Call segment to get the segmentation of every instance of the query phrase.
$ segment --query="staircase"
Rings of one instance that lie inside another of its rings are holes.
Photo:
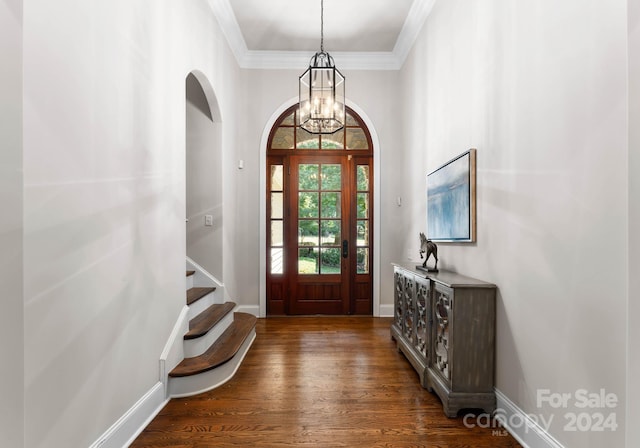
[[[194,395],[218,387],[230,379],[235,373],[255,338],[255,325],[257,320],[254,315],[235,311],[236,304],[232,302],[225,302],[223,296],[209,276],[203,271],[191,269],[186,271],[186,304],[188,308],[187,317],[189,321],[188,328],[182,340],[183,359],[168,374],[168,388],[167,393],[169,397],[180,397]]]

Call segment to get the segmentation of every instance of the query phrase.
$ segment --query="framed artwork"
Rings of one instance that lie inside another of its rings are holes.
[[[428,239],[441,242],[475,242],[476,238],[476,149],[470,149],[431,172],[427,176],[427,231]]]

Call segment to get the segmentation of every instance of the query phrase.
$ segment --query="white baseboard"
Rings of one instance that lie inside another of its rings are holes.
[[[169,400],[165,398],[164,385],[159,381],[103,434],[89,447],[92,448],[120,448],[129,446],[142,431],[160,411],[164,407]]]
[[[499,390],[495,389],[497,404],[497,408],[495,415],[505,429],[525,448],[566,448],[548,433],[538,422],[533,419],[521,409]]]
[[[259,305],[240,305],[236,307],[235,312],[241,312],[251,314],[259,318],[260,316],[260,309]]]
[[[390,304],[381,305],[383,304],[380,305],[380,312],[379,316],[382,317],[393,317],[394,315],[394,305]]]

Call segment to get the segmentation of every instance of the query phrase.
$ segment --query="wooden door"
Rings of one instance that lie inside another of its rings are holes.
[[[272,131],[274,143],[267,159],[267,315],[312,315],[316,314],[339,315],[359,314],[371,315],[373,311],[373,240],[373,178],[373,160],[370,143],[359,122],[352,118],[350,126],[337,135],[314,137],[301,133],[294,125],[289,111],[285,115],[276,131]],[[289,136],[297,143],[295,148],[279,148],[288,144]]]
[[[293,156],[291,160],[291,191],[289,197],[289,205],[291,212],[291,222],[296,231],[289,232],[288,259],[295,260],[293,268],[288,274],[290,285],[289,314],[350,314],[350,263],[348,263],[350,253],[348,231],[350,221],[348,167],[343,157]]]

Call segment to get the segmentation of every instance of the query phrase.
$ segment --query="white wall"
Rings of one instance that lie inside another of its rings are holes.
[[[22,159],[22,23],[23,9],[22,0],[0,0],[0,103],[0,202],[2,209],[0,216],[0,281],[2,293],[0,319],[0,400],[0,446],[22,447],[24,440],[24,424],[22,416],[24,408],[23,398],[24,370],[23,365],[24,331],[23,320],[23,301],[22,232],[23,228]]]
[[[637,324],[640,313],[640,278],[637,274],[640,270],[640,235],[637,230],[640,226],[640,64],[640,0],[628,0],[629,66],[629,243],[629,283],[627,320],[628,324],[627,367],[627,422],[640,422],[640,384],[638,380],[640,376],[640,352],[637,348],[640,344],[640,328]],[[640,446],[640,426],[630,423],[627,427],[627,437],[626,446],[630,448]]]
[[[405,251],[415,247],[414,235],[426,228],[425,174],[470,147],[478,148],[478,236],[476,244],[439,244],[441,266],[498,284],[496,386],[526,413],[555,415],[550,433],[565,446],[595,447],[624,445],[627,275],[628,175],[626,0],[586,2],[580,1],[453,0],[436,4],[403,70],[403,115],[409,156],[405,161],[405,190],[415,192],[408,201]],[[536,394],[540,389],[573,394],[580,388],[617,394],[621,404],[614,410],[619,426],[616,432],[564,432],[565,412],[580,411],[573,406],[559,410],[537,405]]]
[[[265,260],[261,259],[259,234],[260,224],[259,207],[264,198],[261,194],[260,173],[266,168],[260,165],[260,154],[267,149],[260,146],[262,134],[271,116],[284,104],[297,97],[298,77],[307,67],[301,67],[299,71],[283,70],[244,70],[244,95],[240,103],[251,106],[239,111],[243,122],[258,125],[241,127],[238,135],[239,149],[237,156],[245,161],[245,169],[236,171],[238,207],[234,211],[238,214],[235,221],[239,227],[234,255],[247,269],[238,272],[247,280],[239,285],[238,301],[248,305],[258,305],[260,275],[259,271],[260,263],[264,266]],[[398,187],[402,149],[397,111],[399,107],[398,88],[399,73],[392,71],[342,71],[346,78],[346,94],[348,99],[369,117],[380,140],[379,158],[374,161],[381,169],[380,181],[381,215],[380,259],[382,273],[380,277],[381,304],[393,305],[393,281],[390,263],[399,257],[396,231],[399,221],[395,199],[401,192]],[[336,64],[340,69],[340,61],[336,59]],[[225,278],[229,278],[229,273],[225,270]]]
[[[90,445],[159,381],[158,358],[185,301],[185,77],[193,70],[200,70],[211,83],[220,103],[226,147],[234,147],[236,83],[238,69],[206,1],[175,2],[167,0],[117,0],[65,1],[31,0],[24,8],[24,224],[25,414],[27,447],[65,447]],[[228,235],[235,237],[232,224]]]
[[[405,235],[406,221],[402,221],[402,207],[397,207],[396,198],[400,196],[404,199],[415,187],[411,186],[406,191],[401,180],[404,175],[402,162],[405,156],[405,148],[403,139],[401,118],[399,113],[401,109],[400,84],[400,73],[396,71],[387,71],[371,72],[356,71],[347,73],[347,98],[366,112],[373,124],[380,141],[380,147],[374,163],[378,165],[380,176],[379,189],[376,194],[380,197],[380,220],[376,223],[380,231],[380,240],[375,242],[379,245],[380,261],[380,269],[379,278],[374,278],[374,282],[380,281],[380,303],[383,313],[385,305],[387,310],[393,309],[393,296],[394,284],[392,262],[397,262],[402,257],[402,242]]]
[[[211,105],[202,86],[195,75],[189,75],[186,80],[186,199],[187,232],[186,236],[187,256],[201,266],[219,280],[223,280],[223,248],[222,243],[223,227],[222,157],[221,134],[222,128],[215,98],[211,98]],[[205,215],[212,216],[212,226],[205,226]]]

